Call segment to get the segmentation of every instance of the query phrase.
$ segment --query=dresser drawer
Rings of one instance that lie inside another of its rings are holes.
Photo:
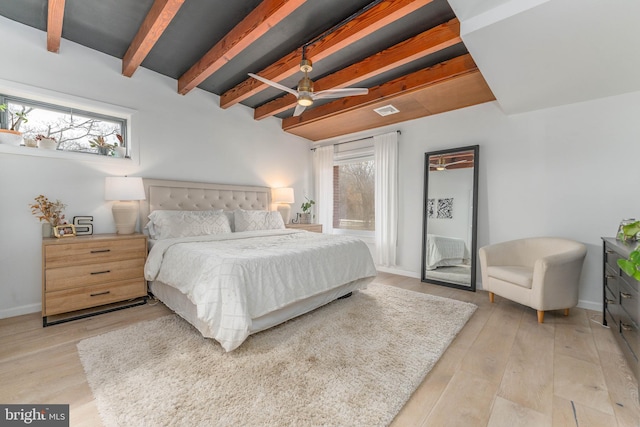
[[[607,321],[613,323],[617,327],[619,323],[619,314],[618,312],[620,308],[619,301],[619,296],[617,283],[615,279],[611,280],[612,279],[605,281],[604,292],[604,306],[607,316]],[[612,327],[614,325],[608,325]]]
[[[48,316],[97,306],[139,297],[147,295],[146,281],[140,277],[135,279],[114,283],[108,283],[90,286],[86,286],[47,293],[47,297],[43,309],[43,315]]]
[[[89,285],[144,277],[144,258],[138,258],[122,261],[118,261],[95,264],[84,265],[54,268],[48,268],[45,272],[45,293],[60,290],[81,287]]]
[[[617,264],[617,259],[621,259],[621,255],[609,248],[606,248],[605,251],[604,255],[605,261],[605,266],[607,266],[611,268],[617,274],[619,274],[619,267]]]
[[[639,336],[638,325],[633,322],[630,318],[626,312],[622,311],[620,318],[619,331],[623,339],[629,347],[637,363],[640,355],[639,342]]]
[[[632,284],[630,284],[622,277],[619,282],[619,294],[620,296],[619,301],[622,308],[625,312],[625,315],[631,323],[638,325],[638,309],[640,301],[637,288]]]
[[[145,238],[135,238],[133,239],[128,239],[93,241],[87,240],[86,242],[78,241],[66,244],[53,244],[45,246],[44,257],[46,269],[74,265],[90,264],[146,257],[147,247]]]

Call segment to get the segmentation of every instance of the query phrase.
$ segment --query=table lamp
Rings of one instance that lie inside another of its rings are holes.
[[[291,210],[290,204],[294,203],[294,188],[274,188],[273,191],[273,202],[277,204],[277,208],[278,212],[282,215],[284,223],[287,224],[289,223]]]
[[[105,200],[114,200],[112,211],[116,227],[117,234],[132,234],[134,233],[139,210],[139,200],[145,200],[145,195],[142,178],[140,177],[128,177],[105,177]]]

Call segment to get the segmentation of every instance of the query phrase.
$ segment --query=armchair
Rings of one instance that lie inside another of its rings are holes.
[[[584,244],[567,239],[548,237],[538,237],[509,241],[486,246],[479,249],[479,257],[481,268],[483,289],[489,292],[490,301],[494,303],[494,294],[537,310],[538,322],[543,324],[545,311],[563,309],[566,317],[569,313],[569,309],[577,305],[579,280],[587,250]]]

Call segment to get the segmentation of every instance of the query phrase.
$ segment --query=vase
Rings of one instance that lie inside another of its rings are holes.
[[[99,146],[97,147],[98,151],[98,154],[107,156],[111,154],[110,153],[112,149],[111,147],[103,146]]]
[[[311,214],[309,213],[298,213],[298,223],[301,224],[310,224],[311,222]]]
[[[23,137],[21,132],[10,130],[4,129],[0,129],[0,143],[9,145],[20,146],[23,142]]]
[[[43,224],[42,222],[42,236],[45,238],[49,237],[53,237],[53,229],[52,225],[48,222],[44,222]]]
[[[38,148],[43,149],[52,150],[56,150],[57,148],[57,143],[54,139],[48,138],[43,138],[38,141]]]

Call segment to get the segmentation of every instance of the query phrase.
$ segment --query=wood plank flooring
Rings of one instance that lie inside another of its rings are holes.
[[[375,282],[474,303],[478,309],[391,424],[395,427],[416,426],[515,426],[636,427],[640,425],[640,412],[637,384],[615,342],[611,331],[601,326],[601,313],[574,308],[566,318],[561,311],[546,313],[544,325],[537,324],[536,311],[497,297],[491,305],[486,292],[474,293],[422,283],[415,279],[380,272]],[[0,320],[0,403],[69,403],[72,426],[100,426],[101,422],[75,346],[80,340],[145,320],[149,320],[171,313],[164,305],[157,303],[123,310],[42,329],[39,313]]]

